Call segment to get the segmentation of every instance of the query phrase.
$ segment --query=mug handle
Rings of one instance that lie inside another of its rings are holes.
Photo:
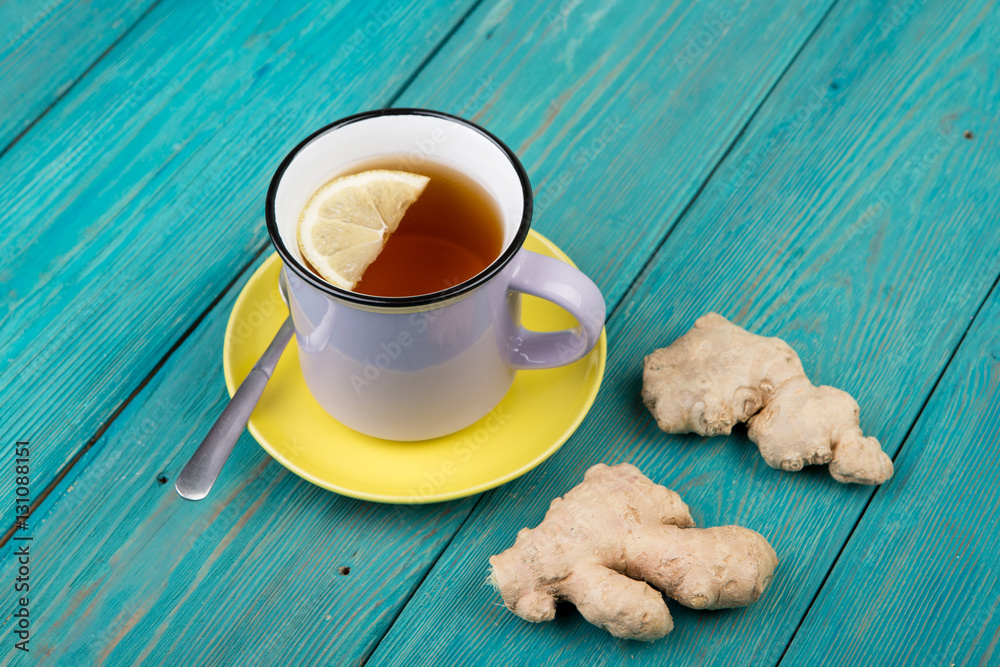
[[[539,297],[560,306],[571,314],[580,323],[576,328],[553,332],[534,332],[519,326],[510,343],[509,365],[516,370],[554,368],[575,362],[587,355],[599,341],[607,315],[605,301],[598,287],[582,272],[563,261],[522,249],[515,259],[508,286],[509,290]]]

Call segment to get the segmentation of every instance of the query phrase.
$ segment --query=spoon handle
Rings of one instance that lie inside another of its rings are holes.
[[[175,487],[179,495],[188,500],[201,500],[207,496],[247,423],[280,357],[293,333],[292,322],[290,316],[284,322],[263,354],[239,387],[207,435],[176,480]]]

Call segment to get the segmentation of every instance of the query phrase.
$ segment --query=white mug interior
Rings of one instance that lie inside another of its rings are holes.
[[[516,168],[502,148],[488,136],[461,122],[440,116],[415,114],[368,116],[326,129],[312,138],[292,157],[278,183],[274,199],[275,220],[282,243],[302,271],[306,271],[297,242],[297,227],[301,212],[314,193],[334,177],[351,172],[353,167],[383,157],[396,156],[401,164],[401,169],[417,171],[429,161],[437,162],[460,172],[473,179],[491,195],[499,211],[503,227],[503,249],[495,262],[517,237],[524,213],[525,201],[522,181]]]

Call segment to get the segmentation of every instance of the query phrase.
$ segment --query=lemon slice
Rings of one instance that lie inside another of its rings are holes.
[[[304,208],[298,224],[298,244],[302,255],[327,282],[344,289],[352,290],[368,267],[380,253],[389,237],[397,228],[408,207],[420,196],[430,179],[425,176],[401,171],[383,170],[371,170],[332,180],[317,191]]]

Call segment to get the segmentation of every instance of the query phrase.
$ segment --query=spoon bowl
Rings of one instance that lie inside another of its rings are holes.
[[[245,427],[294,331],[290,315],[285,320],[263,354],[239,387],[205,438],[181,472],[176,481],[175,488],[180,496],[188,500],[201,500],[208,495]],[[284,272],[279,273],[279,292],[284,302],[288,305],[288,290]]]

